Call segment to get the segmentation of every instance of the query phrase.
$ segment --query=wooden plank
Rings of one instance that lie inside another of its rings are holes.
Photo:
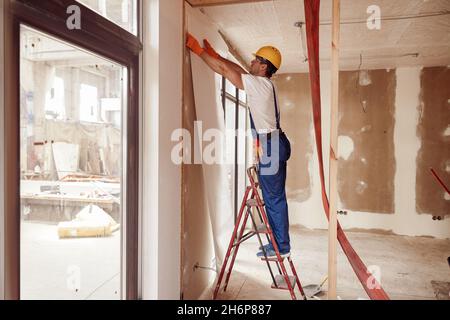
[[[340,34],[340,0],[333,0],[333,4],[332,40],[332,55],[331,78],[331,115],[330,154],[329,189],[330,201],[329,224],[328,272],[328,300],[337,300],[337,179],[338,161],[337,157],[338,151],[338,126],[339,104],[339,56]]]
[[[314,119],[314,125],[319,166],[319,170],[321,185],[323,206],[325,215],[329,218],[329,207],[328,198],[325,189],[325,185],[323,163],[322,140],[321,129],[321,108],[320,85],[319,43],[319,28],[320,0],[305,0],[304,3],[305,10],[308,50],[312,96],[312,103]],[[337,226],[337,234],[338,240],[354,271],[365,291],[372,300],[389,300],[389,297],[378,282],[372,276],[350,243],[338,221]]]
[[[273,1],[271,0],[185,0],[193,7],[201,7],[212,6],[229,5],[234,4],[251,3],[262,2],[269,1]]]

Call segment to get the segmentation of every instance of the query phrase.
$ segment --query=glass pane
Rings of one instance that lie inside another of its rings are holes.
[[[126,106],[123,92],[126,81],[126,68],[29,28],[21,26],[21,44],[20,76],[21,98],[20,102],[21,176],[20,189],[21,209],[21,298],[26,299],[121,299],[121,251],[122,245],[121,224],[124,218],[122,214],[122,148],[126,142],[122,136],[122,121]]]
[[[95,11],[101,15],[122,27],[124,29],[137,36],[137,0],[76,0]]]
[[[236,88],[230,81],[226,80],[226,92],[230,94],[231,96],[236,97]]]
[[[244,195],[246,186],[247,151],[246,150],[247,143],[246,134],[246,130],[247,118],[246,120],[247,112],[247,108],[240,106],[239,109],[239,118],[238,151],[238,199],[242,199]]]
[[[246,91],[240,90],[239,91],[239,100],[245,104],[247,103],[247,96],[245,92]]]
[[[225,111],[225,120],[226,138],[225,145],[226,159],[226,163],[231,165],[227,165],[227,172],[229,189],[234,200],[234,173],[235,151],[235,103],[226,98]]]

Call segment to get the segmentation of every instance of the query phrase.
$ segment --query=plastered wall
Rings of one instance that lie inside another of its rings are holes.
[[[341,72],[339,129],[339,210],[347,211],[347,215],[337,217],[345,229],[373,230],[413,236],[431,236],[439,238],[450,238],[450,219],[435,221],[431,216],[448,214],[448,202],[441,192],[438,200],[430,195],[420,196],[421,189],[427,189],[427,184],[421,181],[418,171],[422,173],[420,149],[428,142],[422,138],[422,130],[437,137],[428,139],[431,145],[439,144],[432,162],[443,171],[447,170],[449,142],[444,123],[448,125],[448,89],[443,88],[434,90],[430,93],[434,100],[427,98],[427,91],[434,87],[441,88],[434,81],[448,85],[449,68],[427,68],[416,67],[393,70],[373,70],[360,76],[358,72]],[[293,145],[293,156],[288,163],[288,178],[287,185],[291,224],[300,224],[310,228],[328,228],[322,206],[319,175],[312,118],[310,91],[307,74],[282,74],[276,78],[282,113],[282,125]],[[322,126],[324,150],[324,160],[329,158],[330,102],[330,73],[325,71],[321,73],[322,103]],[[434,115],[440,115],[427,126],[439,129],[427,129],[421,116],[426,105]],[[415,201],[436,202],[421,210]],[[428,77],[429,88],[423,88],[424,77]],[[427,171],[428,184],[435,183]],[[443,174],[444,181],[449,181],[448,171]],[[328,177],[327,160],[324,175]],[[293,80],[297,84],[287,83]]]
[[[367,72],[364,79],[364,73],[354,72],[340,72],[340,90],[339,143],[341,157],[339,161],[338,176],[338,188],[342,206],[353,211],[360,211],[380,213],[394,213],[394,176],[396,163],[394,157],[394,123],[396,79],[394,70],[373,70]]]
[[[308,74],[286,74],[278,77],[276,81],[279,103],[284,107],[282,116],[283,130],[289,133],[289,137],[291,141],[292,147],[296,152],[292,153],[289,163],[289,172],[287,178],[287,194],[290,199],[300,202],[305,201],[311,197],[312,193],[311,183],[312,181],[308,167],[313,151],[313,145],[311,139],[305,139],[310,133],[312,129],[310,89],[310,82]],[[291,119],[297,119],[293,122]]]
[[[183,122],[181,117],[183,42],[182,37],[183,5],[182,1],[148,0],[143,2],[143,40],[144,50],[143,59],[144,69],[143,76],[142,141],[141,147],[142,157],[142,234],[141,239],[142,261],[141,259],[142,299],[179,299],[181,290],[180,286],[181,214],[181,167],[170,161],[173,146],[170,140],[173,131],[180,128]]]
[[[450,69],[446,67],[435,67],[422,69],[420,82],[421,88],[419,111],[419,122],[417,132],[418,137],[421,139],[421,146],[418,152],[417,163],[416,206],[418,213],[431,213],[437,216],[450,215],[450,197],[431,174],[429,169],[433,168],[450,189]]]

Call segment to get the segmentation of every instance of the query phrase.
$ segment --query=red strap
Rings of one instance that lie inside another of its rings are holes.
[[[450,194],[449,188],[448,188],[436,172],[433,168],[430,168],[430,170],[433,175],[441,186],[445,189],[448,194]]]
[[[329,204],[325,188],[323,162],[322,140],[321,129],[321,108],[320,85],[319,45],[319,22],[320,0],[304,0],[305,7],[306,25],[307,40],[312,94],[313,110],[316,141],[320,170],[320,176],[322,191],[322,198],[323,204],[327,218],[329,218]],[[340,244],[350,263],[358,278],[371,300],[389,300],[388,296],[374,277],[370,273],[365,265],[351,245],[346,236],[339,223],[338,224],[337,237]]]

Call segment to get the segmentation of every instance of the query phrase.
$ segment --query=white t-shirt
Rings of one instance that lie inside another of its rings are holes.
[[[258,133],[268,133],[277,130],[275,106],[274,89],[273,84],[268,78],[249,74],[242,74],[244,89],[247,95],[247,101],[256,129]],[[279,107],[278,100],[277,102]]]

